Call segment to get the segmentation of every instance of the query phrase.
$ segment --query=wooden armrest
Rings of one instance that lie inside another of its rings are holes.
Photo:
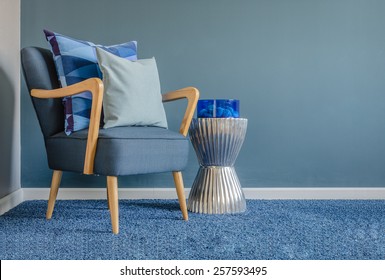
[[[84,81],[62,88],[51,90],[32,89],[31,96],[38,98],[60,98],[77,94],[86,91],[90,91],[92,95],[92,104],[90,116],[90,122],[88,132],[87,142],[84,165],[83,174],[93,174],[94,162],[96,151],[98,136],[99,132],[100,120],[102,107],[103,93],[104,89],[103,82],[98,78],[91,78]]]
[[[177,100],[184,98],[187,98],[188,103],[187,106],[184,116],[182,120],[179,132],[183,135],[186,136],[194,114],[199,97],[199,90],[193,87],[186,87],[188,88],[183,88],[178,90],[166,93],[162,95],[162,100],[163,102],[167,102]]]

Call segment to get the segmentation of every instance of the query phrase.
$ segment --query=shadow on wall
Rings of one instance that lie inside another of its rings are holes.
[[[14,109],[15,101],[14,90],[11,82],[4,70],[0,67],[0,198],[4,197],[13,191],[11,188],[13,183],[12,176],[13,172],[12,171],[12,153],[14,144],[12,139],[14,130],[13,123],[14,125]]]

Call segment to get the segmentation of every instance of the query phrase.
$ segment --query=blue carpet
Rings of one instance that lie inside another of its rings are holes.
[[[189,213],[189,222],[182,221],[177,200],[120,200],[120,234],[116,236],[112,234],[106,201],[57,201],[52,220],[46,221],[44,217],[47,205],[47,201],[26,201],[0,217],[0,259],[145,259],[286,259],[308,260],[317,259],[385,259],[385,201],[358,200],[248,200],[246,213],[231,215],[206,215]]]

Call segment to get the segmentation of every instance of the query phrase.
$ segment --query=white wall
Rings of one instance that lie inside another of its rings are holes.
[[[0,0],[0,198],[4,197],[20,188],[20,92],[20,0]]]

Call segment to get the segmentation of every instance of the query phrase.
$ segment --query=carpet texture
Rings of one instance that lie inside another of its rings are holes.
[[[278,260],[349,259],[385,259],[385,201],[361,200],[248,200],[246,213],[231,215],[208,215],[189,213],[189,222],[182,221],[178,203],[174,200],[120,200],[120,235],[111,234],[110,219],[106,201],[96,200],[80,201],[57,201],[52,220],[45,221],[46,201],[26,201],[0,217],[0,259],[132,259],[177,259],[181,260],[196,259],[269,259]]]

